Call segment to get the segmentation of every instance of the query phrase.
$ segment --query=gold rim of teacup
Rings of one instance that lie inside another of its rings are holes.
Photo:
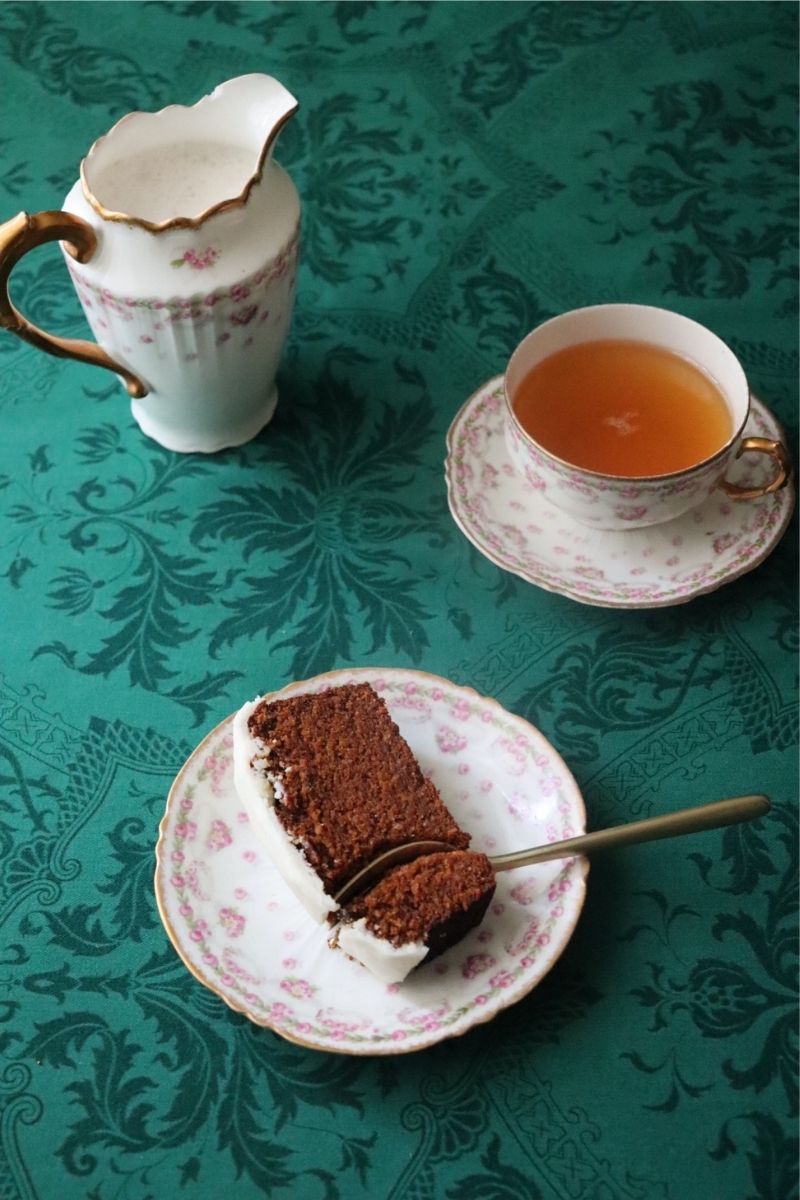
[[[717,340],[731,356],[742,375],[747,393],[745,412],[726,442],[713,454],[690,465],[675,471],[651,475],[621,475],[598,471],[562,458],[546,448],[523,427],[515,411],[508,383],[508,377],[512,367],[530,336],[564,317],[591,311],[604,306],[598,305],[576,309],[549,319],[537,326],[520,342],[512,353],[502,376],[505,409],[520,437],[545,458],[570,472],[576,472],[598,479],[622,483],[639,482],[643,483],[668,481],[689,475],[709,466],[726,455],[741,436],[750,415],[752,395],[742,365],[730,347],[712,331],[682,314],[674,314],[695,325],[707,335]],[[647,308],[654,312],[673,312],[653,306],[631,304],[630,308]],[[596,338],[581,338],[570,344],[577,345],[587,341],[603,340]],[[731,407],[726,398],[726,405],[733,418]]]

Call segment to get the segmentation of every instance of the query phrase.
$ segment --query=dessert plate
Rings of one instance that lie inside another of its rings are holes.
[[[233,786],[231,716],[200,743],[174,780],[159,831],[155,888],[161,920],[181,959],[196,978],[234,1009],[291,1041],[318,1049],[364,1056],[414,1051],[469,1030],[525,996],[551,968],[569,940],[584,902],[587,859],[574,858],[501,873],[493,901],[483,922],[448,952],[413,972],[402,984],[385,985],[328,943],[329,929],[312,920],[279,876],[253,834]],[[540,732],[490,699],[432,675],[411,670],[363,668],[335,671],[282,689],[282,696],[354,682],[369,682],[382,696],[425,773],[430,775],[456,819],[472,836],[473,848],[494,854],[578,834],[586,828],[582,796],[566,765]]]
[[[721,491],[688,514],[667,523],[639,530],[599,531],[583,526],[550,504],[513,469],[506,450],[503,419],[503,378],[491,379],[464,404],[449,428],[445,469],[451,514],[465,535],[485,557],[497,565],[542,588],[593,606],[634,609],[678,605],[715,589],[758,566],[774,548],[791,518],[795,497],[791,482],[781,491],[752,502],[731,502]],[[745,433],[772,438],[782,437],[776,418],[754,397]],[[729,478],[738,483],[763,483],[764,455],[749,455],[736,462]]]

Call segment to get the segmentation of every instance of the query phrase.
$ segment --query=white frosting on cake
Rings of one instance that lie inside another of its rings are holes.
[[[329,915],[337,910],[337,903],[325,891],[320,878],[308,863],[301,849],[292,842],[275,811],[282,794],[282,782],[269,774],[269,749],[258,739],[253,737],[248,727],[248,719],[262,699],[258,697],[242,706],[233,720],[233,750],[234,782],[238,796],[248,816],[251,826],[282,877],[312,917],[319,922],[326,922]]]
[[[337,903],[325,890],[319,877],[307,861],[301,848],[292,842],[275,811],[283,792],[282,781],[269,772],[269,748],[251,734],[248,724],[250,716],[261,701],[261,696],[241,706],[233,720],[233,759],[235,788],[254,832],[281,876],[311,916],[320,923],[327,923],[329,916],[337,911]],[[387,983],[401,982],[427,956],[428,948],[422,942],[411,942],[398,947],[368,931],[365,918],[337,926],[330,939],[330,943],[361,964],[380,980]]]
[[[428,947],[422,942],[411,942],[398,947],[370,932],[363,917],[354,922],[339,925],[330,943],[366,967],[372,974],[385,983],[397,983],[403,981],[410,972],[423,961],[428,952]]]

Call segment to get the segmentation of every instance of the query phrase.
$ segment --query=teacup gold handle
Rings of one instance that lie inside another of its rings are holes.
[[[776,469],[772,478],[767,484],[757,487],[746,487],[724,480],[719,484],[731,499],[737,501],[755,499],[782,489],[788,483],[791,473],[791,462],[787,451],[781,442],[757,436],[750,436],[743,439],[737,451],[736,459],[749,452],[767,453],[774,461]]]
[[[46,242],[64,241],[67,250],[76,261],[83,263],[90,259],[96,247],[96,236],[91,226],[80,218],[61,211],[43,211],[32,215],[22,212],[0,226],[0,325],[38,348],[58,357],[70,358],[107,368],[124,378],[128,394],[139,399],[148,393],[148,387],[127,368],[114,360],[99,346],[88,340],[66,338],[46,333],[24,317],[11,302],[8,285],[12,268],[28,251]]]

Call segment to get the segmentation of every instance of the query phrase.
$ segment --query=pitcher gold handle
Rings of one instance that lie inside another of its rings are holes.
[[[28,320],[15,308],[9,296],[8,281],[13,267],[30,250],[41,244],[53,241],[65,241],[67,251],[80,263],[87,262],[95,251],[97,240],[94,231],[86,221],[62,211],[43,211],[32,215],[22,212],[0,226],[0,325],[38,348],[58,357],[71,358],[106,368],[123,377],[129,396],[140,398],[147,394],[148,387],[127,368],[113,359],[98,345],[88,340],[66,338],[46,333]]]
[[[750,436],[743,439],[736,455],[737,459],[747,452],[756,452],[766,454],[774,460],[775,468],[773,476],[766,485],[754,487],[746,487],[723,480],[720,485],[727,495],[734,501],[755,499],[782,489],[788,483],[791,473],[791,461],[787,450],[780,441],[756,436]]]

